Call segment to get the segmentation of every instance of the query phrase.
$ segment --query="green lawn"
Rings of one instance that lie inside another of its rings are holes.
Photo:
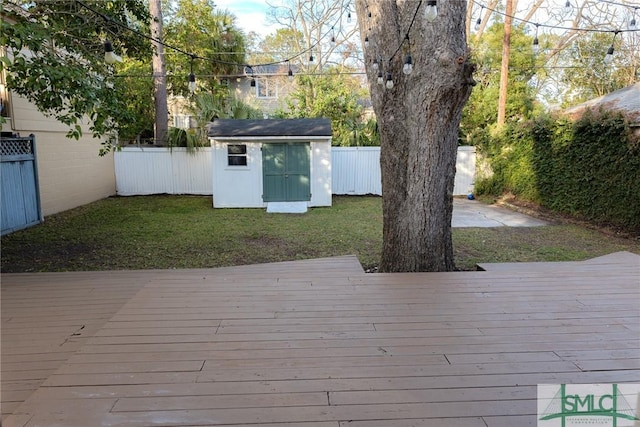
[[[262,209],[212,209],[211,197],[189,196],[148,196],[144,197],[114,197],[48,217],[44,224],[2,237],[2,272],[191,268],[215,267],[355,254],[366,269],[377,265],[381,249],[382,225],[381,199],[377,197],[334,197],[332,208],[314,208],[304,215],[268,214]],[[580,260],[622,250],[640,253],[640,241],[610,236],[597,231],[573,225],[554,225],[534,228],[483,228],[453,229],[457,268],[471,269],[480,262],[543,261]]]

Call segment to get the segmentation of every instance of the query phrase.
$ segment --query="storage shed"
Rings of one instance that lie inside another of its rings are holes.
[[[211,141],[213,161],[213,206],[217,208],[266,208],[270,212],[306,212],[308,207],[331,206],[331,125],[328,119],[315,119],[247,120],[217,119],[209,126],[208,135]]]

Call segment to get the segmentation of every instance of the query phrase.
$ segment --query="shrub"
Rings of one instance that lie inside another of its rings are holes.
[[[562,118],[543,116],[531,121],[508,126],[498,134],[481,140],[477,147],[478,151],[487,158],[493,174],[479,179],[476,185],[476,193],[498,196],[509,191],[522,199],[534,202],[558,212],[565,213],[603,225],[612,225],[634,231],[640,231],[640,145],[631,132],[629,126],[630,120],[622,114],[604,111],[588,111],[574,123]]]

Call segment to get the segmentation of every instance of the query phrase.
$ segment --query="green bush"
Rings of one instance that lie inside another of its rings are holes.
[[[480,178],[476,184],[476,193],[498,196],[510,192],[522,199],[531,201],[558,212],[565,213],[603,225],[612,225],[634,231],[640,231],[640,143],[630,130],[629,119],[620,113],[601,111],[588,111],[574,123],[566,119],[543,116],[531,121],[507,126],[495,136],[479,135],[477,149],[487,160],[493,172],[491,176]]]

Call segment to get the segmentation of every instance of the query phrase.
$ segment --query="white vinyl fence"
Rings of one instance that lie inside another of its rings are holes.
[[[161,194],[181,194],[212,195],[212,156],[211,147],[202,148],[194,153],[189,153],[183,148],[149,148],[127,147],[115,153],[115,167],[117,194],[123,196]],[[382,195],[379,159],[380,155],[380,147],[332,147],[332,193],[338,195],[364,195],[369,194]],[[454,195],[466,195],[472,190],[475,176],[475,148],[462,146],[458,148],[457,171],[455,181]]]

